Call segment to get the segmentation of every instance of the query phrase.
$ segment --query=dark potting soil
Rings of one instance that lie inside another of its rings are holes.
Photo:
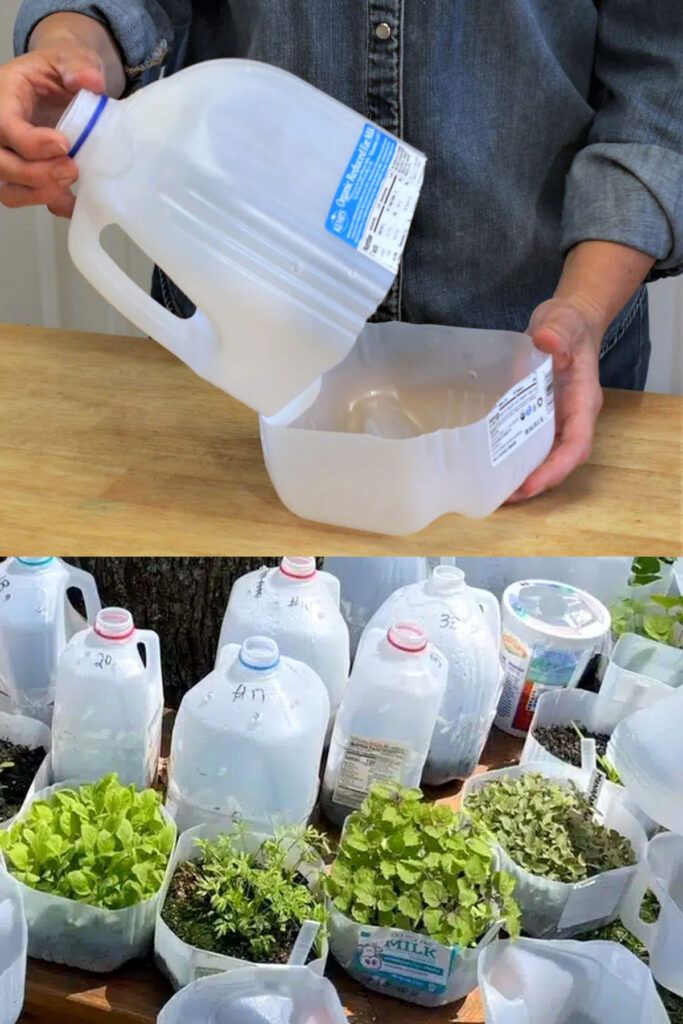
[[[38,769],[46,755],[46,750],[41,747],[33,749],[0,739],[0,821],[4,821],[14,816],[19,810]]]
[[[162,911],[162,919],[183,942],[200,949],[253,962],[260,962],[255,958],[248,940],[234,933],[218,938],[209,922],[209,898],[197,892],[196,883],[200,875],[200,867],[197,862],[185,862],[176,867]],[[265,962],[276,964],[286,964],[300,929],[299,924],[294,923],[280,936],[277,949]],[[307,883],[302,878],[302,885]]]
[[[581,740],[574,726],[570,724],[535,728],[533,732],[534,738],[553,755],[577,767],[581,767]],[[596,744],[596,753],[598,757],[605,756],[610,736],[605,734],[594,734],[578,725],[584,739],[594,739]]]

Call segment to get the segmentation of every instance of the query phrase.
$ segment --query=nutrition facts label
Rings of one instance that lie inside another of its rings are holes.
[[[400,779],[402,768],[408,753],[408,749],[403,746],[351,735],[333,794],[333,801],[345,806],[359,807],[375,782]]]
[[[511,454],[534,432],[554,415],[552,360],[549,356],[538,369],[526,377],[511,389],[500,399],[487,418],[487,422],[490,458],[492,466],[496,466]]]
[[[366,124],[333,200],[326,223],[327,230],[371,259],[393,273],[397,272],[422,184],[426,159],[421,153],[405,145],[372,124]]]

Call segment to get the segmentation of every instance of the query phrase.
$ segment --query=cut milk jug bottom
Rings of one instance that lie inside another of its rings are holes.
[[[528,336],[514,333],[394,322],[368,325],[344,361],[323,376],[320,391],[313,402],[307,393],[274,416],[261,418],[261,435],[266,465],[278,495],[290,510],[306,519],[368,531],[400,535],[418,531],[446,512],[457,512],[470,517],[485,517],[502,504],[547,456],[555,434],[551,359],[536,349]]]

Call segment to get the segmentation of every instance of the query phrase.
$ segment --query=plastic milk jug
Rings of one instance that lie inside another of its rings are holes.
[[[446,660],[439,650],[428,642],[424,628],[415,622],[397,622],[388,631],[380,628],[369,630],[358,652],[344,697],[334,727],[323,784],[322,803],[327,818],[340,825],[349,813],[360,806],[375,782],[391,780],[415,788],[419,783],[446,686],[448,667]]]
[[[68,644],[60,659],[57,677],[52,734],[52,762],[54,782],[70,779],[93,780],[115,771],[123,784],[148,789],[156,779],[160,752],[163,706],[163,685],[158,634],[152,631],[136,629],[131,614],[122,608],[107,608],[98,613],[94,626],[77,633]],[[141,647],[145,653],[144,664],[140,652]]]
[[[70,616],[73,612],[66,593],[71,587],[82,593],[89,622],[93,622],[101,606],[94,578],[88,573],[74,567],[58,558],[16,557],[0,562],[0,687],[9,697],[16,712],[49,723],[51,719],[58,660],[72,633]]]
[[[229,643],[222,648],[217,667],[183,697],[174,728],[169,769],[168,806],[181,831],[199,824],[220,821],[228,828],[236,821],[245,821],[253,830],[270,833],[276,828],[304,824],[311,814],[318,794],[319,770],[329,716],[329,699],[324,685],[312,667],[280,654],[276,641],[263,636],[251,636],[241,645]]]
[[[274,414],[310,387],[316,394],[320,375],[347,355],[364,324],[383,299],[395,277],[422,182],[425,158],[416,150],[367,121],[364,117],[289,73],[260,62],[228,59],[198,63],[117,101],[82,91],[77,95],[57,126],[69,141],[80,172],[79,193],[69,235],[69,249],[75,265],[115,308],[207,379],[264,414]],[[102,248],[99,235],[109,224],[117,224],[154,261],[162,267],[198,308],[186,321],[159,305],[127,276]]]

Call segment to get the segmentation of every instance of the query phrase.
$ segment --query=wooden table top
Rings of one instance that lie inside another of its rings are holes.
[[[608,391],[592,458],[558,489],[522,505],[503,507],[484,521],[446,515],[418,534],[399,539],[324,526],[298,519],[280,504],[263,465],[256,414],[199,378],[156,343],[146,340],[0,324],[0,364],[4,386],[0,406],[0,519],[5,549],[102,555],[276,555],[287,549],[321,554],[475,554],[657,554],[681,551],[683,397]]]
[[[96,975],[38,961],[29,961],[25,1009],[19,1024],[155,1024],[157,1013],[172,995],[171,986],[150,962],[133,962],[110,975]],[[459,1002],[439,1008],[425,1009],[370,992],[349,977],[330,957],[326,973],[338,990],[351,1024],[485,1024],[479,993],[475,991]],[[523,741],[493,728],[475,773],[496,769],[517,761],[523,745]],[[461,783],[428,790],[428,797],[457,807],[460,800]],[[168,740],[171,718],[167,714],[164,733]]]

